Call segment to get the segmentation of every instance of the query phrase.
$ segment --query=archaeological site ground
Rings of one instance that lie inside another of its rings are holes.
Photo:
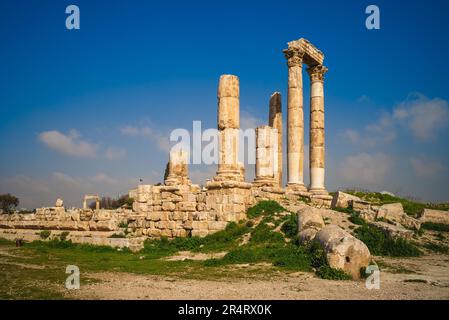
[[[2,75],[3,87],[15,92],[16,77],[41,70],[61,63],[52,37],[82,46],[67,53],[77,64],[52,81],[56,71],[43,75],[42,82],[31,80],[22,92],[0,95],[3,119],[11,122],[0,127],[3,136],[0,181],[0,300],[117,300],[449,300],[449,182],[446,141],[449,121],[448,86],[437,75],[440,56],[420,58],[431,64],[431,76],[421,70],[399,77],[388,59],[409,61],[409,43],[403,39],[401,55],[389,49],[392,21],[381,14],[399,14],[397,5],[346,5],[347,11],[330,2],[317,5],[346,13],[346,20],[331,25],[310,20],[315,30],[293,19],[288,6],[282,10],[265,4],[251,12],[261,18],[282,12],[290,18],[277,17],[265,22],[287,26],[270,28],[251,18],[247,24],[235,18],[247,17],[226,9],[219,15],[215,4],[205,5],[203,13],[219,19],[215,22],[197,13],[198,4],[178,4],[173,7],[173,20],[185,10],[199,20],[177,25],[176,33],[152,11],[152,30],[140,23],[138,4],[114,4],[105,12],[121,17],[126,32],[104,16],[97,18],[112,24],[120,43],[96,20],[100,5],[81,2],[62,9],[48,5],[35,10],[48,12],[48,24],[58,20],[58,31],[34,31],[37,37],[43,37],[44,49],[19,31],[8,59],[25,62],[15,57],[38,47],[33,65],[15,73],[5,65],[11,81]],[[369,56],[385,60],[373,66],[360,54],[362,45],[351,41],[351,36],[384,49]],[[5,7],[14,30],[26,14],[16,13],[12,0]],[[424,92],[398,103],[392,89]],[[195,122],[212,122],[211,129],[195,134]],[[168,17],[166,6],[144,4],[146,10],[158,10]],[[244,44],[247,32],[254,33],[256,49]],[[338,33],[357,24],[359,29],[352,34]],[[194,133],[178,127],[193,122]],[[425,24],[420,32],[432,33],[433,27]],[[340,107],[350,98],[358,101],[348,107]],[[183,27],[194,30],[190,41]],[[440,13],[433,13],[435,23],[441,23]],[[179,34],[179,38],[166,38],[159,35]],[[420,71],[424,84],[414,78]],[[164,101],[151,97],[164,93]],[[166,124],[170,131],[156,132]],[[248,10],[234,3],[234,10]],[[446,44],[435,44],[441,52]],[[200,86],[202,96],[193,87]],[[124,125],[134,119],[136,125]],[[265,33],[258,34],[255,25]]]

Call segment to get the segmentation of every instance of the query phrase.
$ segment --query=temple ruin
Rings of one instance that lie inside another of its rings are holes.
[[[256,173],[254,182],[245,182],[244,165],[239,160],[240,98],[239,78],[234,75],[222,75],[219,80],[217,94],[218,102],[217,119],[219,149],[217,174],[202,187],[191,182],[188,167],[189,153],[184,150],[171,150],[163,185],[139,185],[128,193],[134,201],[132,207],[110,210],[100,209],[98,196],[85,196],[83,208],[66,210],[60,202],[54,207],[40,208],[33,214],[0,215],[0,233],[12,236],[27,235],[32,240],[37,237],[35,230],[54,230],[56,234],[69,229],[72,241],[124,246],[132,246],[131,241],[137,249],[140,242],[147,238],[202,236],[224,229],[229,222],[237,222],[245,219],[247,209],[261,200],[274,200],[294,204],[305,197],[316,206],[329,207],[332,199],[325,188],[325,142],[324,119],[324,75],[328,70],[323,64],[324,54],[305,39],[288,42],[288,48],[284,52],[288,68],[287,129],[283,128],[281,94],[277,91],[271,96],[268,105],[268,124],[256,129]],[[302,64],[308,65],[307,71],[310,78],[310,184],[307,189],[304,180],[304,124]],[[283,132],[287,132],[287,182],[285,188],[282,180],[283,168]],[[113,234],[124,231],[127,235],[125,239],[110,238]],[[87,207],[87,200],[96,200],[96,206],[94,210]]]

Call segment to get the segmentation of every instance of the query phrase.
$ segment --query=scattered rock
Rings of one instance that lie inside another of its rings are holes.
[[[55,203],[55,207],[59,207],[57,208],[63,207],[63,203],[64,204],[62,199],[58,198]]]
[[[334,195],[332,199],[331,206],[333,208],[348,208],[350,204],[349,200],[361,200],[360,198],[340,191],[337,191]]]
[[[403,209],[403,207],[401,203],[393,203],[391,204],[387,204],[380,206],[380,207],[377,214],[377,218],[383,218],[392,221],[400,222],[404,216],[405,215],[406,215]]]

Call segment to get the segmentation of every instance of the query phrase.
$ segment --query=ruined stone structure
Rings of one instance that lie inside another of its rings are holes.
[[[88,208],[87,203],[90,200],[95,200],[96,206],[95,205],[96,210],[99,210],[100,208],[100,197],[97,195],[85,195],[83,203],[83,209],[87,209]],[[56,206],[58,206],[57,204]],[[62,208],[62,205],[61,206]]]
[[[329,196],[325,188],[325,165],[324,124],[324,92],[323,87],[324,75],[327,70],[323,65],[324,54],[316,48],[305,39],[300,39],[288,43],[288,48],[283,51],[287,60],[288,70],[288,84],[287,145],[288,189],[292,192],[296,192],[304,194],[307,190],[304,184],[304,126],[303,93],[302,65],[305,64],[309,66],[308,70],[311,80],[310,133],[310,186],[309,191],[314,195],[320,198],[328,200]]]
[[[283,150],[283,132],[281,96],[277,91],[270,97],[269,106],[268,125],[256,128],[256,176],[253,183],[244,182],[244,166],[239,160],[239,138],[240,120],[239,99],[240,95],[239,78],[234,75],[222,75],[219,80],[217,94],[218,101],[217,114],[218,139],[219,143],[218,168],[215,176],[203,187],[193,184],[189,178],[189,152],[185,150],[171,150],[163,185],[140,185],[129,191],[129,197],[134,200],[132,209],[105,210],[100,208],[100,198],[94,194],[85,196],[82,209],[64,209],[62,200],[58,199],[55,207],[37,209],[36,214],[7,216],[0,215],[0,228],[8,230],[7,234],[13,234],[19,230],[30,230],[43,229],[56,231],[67,230],[78,232],[96,233],[95,237],[120,233],[128,238],[138,239],[168,237],[204,236],[225,228],[229,222],[236,222],[246,219],[246,212],[248,208],[261,200],[289,201],[294,204],[299,201],[299,196],[306,197],[315,205],[329,207],[332,198],[328,196],[325,186],[324,102],[323,85],[324,75],[327,70],[323,65],[323,54],[306,40],[302,39],[288,43],[288,49],[284,51],[288,64],[287,139],[287,158],[288,176],[287,187],[283,188],[282,178]],[[302,63],[307,64],[311,81],[310,146],[310,189],[305,188],[303,172],[304,152],[304,126]],[[93,211],[87,207],[87,200],[96,200],[96,207]]]

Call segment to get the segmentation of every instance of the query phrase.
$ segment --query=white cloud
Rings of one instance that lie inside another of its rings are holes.
[[[51,149],[55,150],[60,153],[65,155],[77,157],[95,157],[96,155],[97,146],[86,141],[81,140],[79,133],[75,130],[71,130],[67,135],[55,130],[51,131],[47,131],[40,133],[38,137],[41,142]]]
[[[110,147],[106,150],[105,155],[105,157],[110,160],[122,159],[122,158],[126,157],[127,154],[125,150],[120,148],[114,147]]]
[[[357,131],[353,129],[347,129],[340,135],[347,139],[352,143],[369,147],[373,147],[382,143],[389,143],[396,139],[397,135],[397,129],[401,126],[408,128],[416,139],[423,141],[429,140],[436,137],[438,132],[445,128],[449,127],[449,106],[447,101],[439,98],[430,99],[421,94],[418,93],[409,95],[409,98],[399,104],[393,109],[392,113],[384,113],[379,120],[366,126],[363,130]]]
[[[415,172],[418,177],[430,179],[433,178],[438,177],[440,173],[441,173],[448,169],[440,162],[423,157],[415,157],[410,159],[410,163]]]
[[[338,168],[338,173],[341,178],[347,182],[353,183],[358,186],[363,184],[367,185],[382,182],[390,171],[392,166],[392,161],[391,157],[383,153],[367,154],[369,153],[362,153],[355,155],[345,157]]]
[[[430,99],[421,94],[417,93],[412,95],[405,101],[398,105],[393,112],[393,118],[411,130],[414,137],[420,140],[428,140],[436,137],[437,133],[442,129],[448,127],[449,117],[449,107],[447,101],[439,98]]]

